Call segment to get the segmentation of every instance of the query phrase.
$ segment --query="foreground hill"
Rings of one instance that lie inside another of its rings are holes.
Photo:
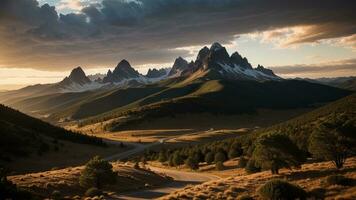
[[[0,161],[11,161],[15,157],[19,157],[28,156],[33,153],[42,154],[54,149],[60,148],[61,141],[67,141],[79,144],[86,144],[98,146],[105,146],[101,139],[80,134],[65,130],[65,129],[57,127],[37,119],[28,116],[20,112],[5,106],[0,105]]]
[[[300,169],[288,170],[283,170],[280,175],[271,175],[268,171],[252,174],[248,174],[242,169],[238,169],[233,171],[234,176],[204,183],[196,186],[188,186],[183,189],[173,192],[169,195],[165,196],[159,199],[165,200],[184,199],[182,200],[203,199],[261,199],[256,190],[262,185],[272,179],[281,179],[286,180],[299,186],[306,190],[310,199],[354,199],[356,196],[356,188],[349,185],[344,186],[340,185],[328,185],[326,181],[327,177],[332,174],[341,174],[350,179],[356,180],[356,158],[354,157],[347,161],[345,168],[341,170],[334,169],[331,162],[327,162],[304,164]]]
[[[55,191],[60,191],[62,197],[67,196],[71,197],[65,199],[80,199],[85,197],[84,193],[87,190],[79,185],[79,181],[80,174],[84,167],[80,166],[78,167],[71,167],[63,169],[47,171],[22,175],[10,176],[9,180],[16,184],[20,188],[31,191],[43,199],[51,197],[52,193]],[[170,178],[162,174],[158,174],[149,170],[142,168],[137,169],[130,165],[115,162],[117,163],[112,163],[114,172],[118,174],[117,182],[114,184],[106,187],[104,195],[106,199],[117,199],[118,194],[123,192],[142,190],[149,187],[156,187],[170,182]]]

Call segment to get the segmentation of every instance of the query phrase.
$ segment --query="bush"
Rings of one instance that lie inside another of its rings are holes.
[[[348,157],[354,154],[356,150],[355,146],[356,138],[354,134],[356,130],[355,122],[346,121],[339,116],[341,118],[330,119],[319,126],[312,134],[309,141],[309,146],[308,150],[312,153],[314,157],[323,159],[324,160],[329,160],[333,161],[334,165],[338,169],[342,168]]]
[[[166,155],[165,151],[160,151],[158,159],[158,161],[162,163],[167,161],[168,159]]]
[[[186,159],[185,163],[190,169],[195,170],[199,169],[199,164],[195,157],[193,156],[189,156],[187,160]]]
[[[51,195],[52,199],[57,200],[58,200],[62,198],[62,195],[60,191],[56,190],[54,190]]]
[[[184,161],[181,155],[177,152],[173,154],[173,159],[172,157],[173,161],[172,159],[174,166],[178,166],[184,164]]]
[[[173,160],[173,156],[171,155],[168,160],[168,165],[172,167],[175,166]]]
[[[255,161],[253,159],[249,159],[251,160],[248,160],[245,168],[245,171],[250,174],[253,173],[260,172],[261,170],[260,168],[256,166]]]
[[[341,175],[331,175],[326,178],[326,184],[329,185],[337,185],[348,186],[352,186],[353,184],[353,179],[348,178]]]
[[[284,167],[289,168],[294,167],[298,167],[304,162],[306,158],[303,152],[291,141],[287,135],[274,133],[270,134],[261,135],[256,142],[256,145],[252,156],[255,161],[257,166],[261,167],[262,169],[271,170],[272,174],[278,174],[280,168]]]
[[[214,153],[212,152],[208,152],[205,156],[205,161],[207,164],[211,164],[214,160]]]
[[[240,156],[241,154],[239,150],[234,148],[231,148],[229,151],[228,155],[229,159],[232,159]]]
[[[92,187],[101,188],[105,185],[108,184],[112,184],[116,182],[116,180],[117,174],[112,170],[112,166],[109,162],[102,159],[98,156],[92,158],[86,165],[84,169],[82,170],[81,175],[79,179],[79,182],[82,187],[88,187],[86,188]]]
[[[223,162],[216,162],[215,166],[216,170],[220,171],[224,169],[225,168],[223,164]]]
[[[308,199],[325,199],[325,197],[326,189],[322,188],[316,188],[312,189],[312,190],[308,192]]]
[[[238,162],[238,167],[241,168],[245,168],[247,164],[248,161],[245,157],[241,156]]]
[[[222,162],[226,161],[226,157],[224,153],[223,152],[219,152],[215,154],[214,161],[216,164],[218,162]]]
[[[299,199],[301,200],[306,199],[307,194],[303,189],[298,186],[289,183],[285,181],[276,179],[277,180],[273,180],[269,181],[259,188],[257,192],[262,199],[277,200],[281,200],[286,199],[284,200],[293,199]]]
[[[89,197],[93,197],[102,195],[102,191],[95,187],[91,187],[93,188],[89,188],[85,193],[85,196]]]

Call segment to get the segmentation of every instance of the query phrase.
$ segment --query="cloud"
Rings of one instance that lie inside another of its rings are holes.
[[[190,56],[190,51],[181,47],[197,46],[218,41],[226,44],[233,39],[235,35],[249,33],[282,29],[286,27],[310,27],[301,32],[286,40],[287,44],[294,44],[317,41],[321,39],[348,37],[355,33],[356,21],[356,3],[352,0],[316,0],[312,1],[306,0],[295,1],[275,0],[266,1],[262,0],[103,0],[102,3],[85,4],[81,1],[60,1],[65,5],[74,9],[83,8],[80,12],[65,14],[58,14],[56,9],[46,4],[40,6],[36,0],[1,0],[0,6],[0,65],[42,68],[49,70],[64,70],[79,64],[93,67],[100,66],[114,65],[119,59],[127,58],[137,65],[148,63],[163,63],[172,62],[177,55]],[[270,32],[266,39],[283,35],[284,32]]]
[[[270,67],[273,71],[279,75],[286,77],[307,77],[314,78],[319,77],[323,77],[350,76],[355,76],[356,74],[356,59],[346,59],[344,60],[338,60],[325,63],[320,63],[308,65],[298,65],[282,66]]]
[[[344,46],[349,46],[354,48],[356,44],[356,25],[348,25],[340,23],[339,24],[335,24],[325,23],[327,24],[310,25],[306,25],[274,29],[260,32],[256,32],[247,34],[250,38],[255,39],[259,39],[263,43],[271,43],[280,48],[287,48],[294,47],[298,46],[302,44],[311,44],[323,42],[334,44],[338,44]]]
[[[65,9],[78,10],[78,11],[84,8],[82,7],[84,6],[80,0],[61,0],[58,6],[58,10],[63,10]]]
[[[344,37],[349,36],[355,33],[356,33],[356,24],[352,25],[341,23],[336,24],[330,23],[326,23],[326,24],[307,26],[302,28],[302,31],[298,32],[291,37],[285,42],[285,45],[290,45],[304,43],[316,42],[325,39]]]
[[[345,46],[351,48],[355,51],[356,51],[356,34],[352,34],[354,35],[339,38],[333,39],[328,40],[329,43],[340,46]]]

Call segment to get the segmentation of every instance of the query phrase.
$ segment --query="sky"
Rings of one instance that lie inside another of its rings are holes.
[[[237,51],[244,56],[255,66],[259,64],[272,69],[279,75],[286,78],[301,77],[316,78],[321,77],[356,76],[356,11],[356,2],[352,0],[301,0],[295,1],[273,0],[103,0],[0,0],[0,90],[16,88],[38,83],[51,83],[59,81],[68,74],[73,67],[82,66],[87,74],[104,73],[109,69],[113,69],[121,59],[126,59],[143,74],[150,68],[170,67],[179,55],[189,60],[194,60],[198,51],[204,46],[209,46],[214,42],[221,42],[230,53]]]

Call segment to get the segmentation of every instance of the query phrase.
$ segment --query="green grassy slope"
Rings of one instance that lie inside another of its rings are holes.
[[[205,112],[209,113],[234,114],[254,113],[258,109],[287,109],[311,107],[335,100],[350,94],[350,92],[340,89],[318,84],[301,81],[292,80],[259,82],[251,81],[230,81],[224,80],[202,79],[186,80],[182,78],[173,78],[143,87],[135,88],[89,91],[88,92],[55,94],[47,95],[39,97],[33,97],[10,104],[16,108],[26,112],[43,111],[38,114],[50,114],[49,121],[57,122],[69,119],[80,120],[82,124],[89,124],[119,117],[130,116],[124,121],[138,121],[143,120],[148,117],[162,117],[185,113],[200,113]]]
[[[165,99],[170,99],[177,96],[182,96],[188,93],[184,91],[178,91],[181,89],[174,87],[184,78],[180,77],[178,78],[173,78],[160,81],[160,82],[148,85],[142,88],[133,88],[117,89],[112,92],[108,92],[101,96],[97,98],[83,103],[78,107],[70,114],[74,119],[81,119],[98,115],[105,113],[115,113],[138,107],[149,104],[149,103],[158,102]],[[169,93],[167,96],[166,92]]]
[[[3,102],[5,104],[28,113],[36,113],[42,115],[47,114],[50,116],[47,120],[55,122],[64,119],[80,119],[101,114],[127,105],[151,95],[162,91],[179,82],[183,78],[171,78],[173,79],[164,80],[158,83],[152,84],[142,88],[129,88],[105,90],[100,90],[72,93],[59,93],[37,96],[30,95],[26,97],[16,98]]]
[[[272,109],[285,109],[311,107],[320,105],[320,104],[332,101],[350,94],[350,92],[322,85],[310,83],[302,81],[272,81],[263,83],[251,81],[233,81],[211,80],[210,81],[200,82],[177,87],[172,87],[164,90],[128,105],[101,115],[93,117],[83,121],[82,124],[89,124],[119,117],[126,117],[122,120],[113,122],[112,127],[117,128],[129,124],[151,118],[159,117],[172,116],[176,114],[206,112],[220,114],[235,114],[252,113],[259,109],[267,108]]]
[[[145,97],[162,90],[162,88],[158,87],[147,87],[145,88],[133,88],[121,89],[109,94],[100,97],[93,100],[80,105],[78,109],[72,115],[73,119],[79,119],[87,117],[92,116],[109,111],[116,108],[124,106],[130,103]]]
[[[59,93],[46,95],[42,96],[32,97],[15,102],[5,102],[8,104],[20,110],[29,112],[34,111],[53,111],[60,110],[76,102],[82,101],[82,100],[86,99],[92,95],[93,95],[93,92],[84,92],[80,93]]]

